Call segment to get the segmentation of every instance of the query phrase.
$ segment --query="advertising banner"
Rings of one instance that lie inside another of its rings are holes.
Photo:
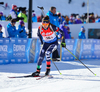
[[[81,43],[80,55],[80,59],[91,59],[93,54],[93,39],[83,39]]]
[[[30,46],[29,57],[29,63],[30,63],[36,62],[36,58],[38,53],[37,47],[38,49],[37,45],[38,47],[37,43],[37,39],[32,39]]]
[[[92,56],[93,54],[92,58],[95,59],[100,59],[100,40],[98,39],[94,39],[93,42],[93,51]]]
[[[81,45],[82,39],[77,39],[77,43],[75,56],[79,59],[81,58],[80,53],[81,49]]]
[[[16,39],[17,38],[13,39],[15,38],[11,39],[10,40],[10,49],[11,47],[10,51],[9,55],[10,53],[10,60],[11,58],[10,63],[27,63],[29,60],[29,52],[31,39],[26,39],[22,38]]]
[[[65,40],[66,44],[66,48],[69,50],[75,55],[76,47],[77,43],[77,39],[67,39]],[[75,58],[73,55],[64,48],[62,46],[62,56],[61,60],[64,61],[74,60]]]
[[[6,39],[3,38],[1,39],[0,40],[0,64],[9,64],[10,63],[9,52],[9,47],[10,49],[9,43],[10,43],[9,39],[4,38]]]

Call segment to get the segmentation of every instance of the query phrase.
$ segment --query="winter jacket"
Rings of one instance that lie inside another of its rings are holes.
[[[22,21],[27,22],[27,18],[26,14],[22,13],[20,13],[19,12],[18,17],[23,17],[25,19]]]
[[[33,17],[32,18],[32,22],[37,22],[37,17],[35,16]]]
[[[7,26],[7,30],[9,35],[9,37],[16,38],[17,38],[18,32],[16,29],[16,27],[11,25],[11,24],[10,22]]]
[[[17,12],[12,9],[10,12],[10,14],[12,18],[12,19],[17,18]]]
[[[18,28],[18,34],[19,38],[27,38],[27,36],[26,31],[24,26],[19,25]]]
[[[3,33],[4,32],[0,31],[0,38],[3,38]]]
[[[54,15],[50,10],[47,14],[48,15],[50,19],[50,23],[58,27],[59,27],[58,17],[55,13]]]
[[[0,20],[3,21],[1,20],[5,20],[7,19],[3,16],[0,16]]]
[[[96,23],[100,22],[100,18],[96,20]]]
[[[75,24],[82,24],[82,21],[77,19],[75,20]]]
[[[69,30],[67,29],[62,25],[61,24],[60,29],[64,32],[65,38],[66,39],[71,39],[71,33],[67,31]]]
[[[61,16],[62,17],[58,19],[59,23],[59,24],[63,24],[63,20],[64,21],[66,20]]]
[[[79,37],[78,35],[79,39],[86,39],[85,32],[84,34],[81,30],[79,33]]]
[[[69,21],[68,24],[75,24],[73,22]]]

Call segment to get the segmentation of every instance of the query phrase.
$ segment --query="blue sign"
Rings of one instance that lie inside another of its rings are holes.
[[[16,39],[12,38],[14,39],[10,39],[10,48],[13,48],[11,49],[10,50],[10,59],[11,57],[10,63],[27,63],[29,59],[29,54],[28,56],[29,52],[30,42],[32,40],[28,39],[20,38],[18,39],[14,38]]]
[[[77,44],[75,56],[79,59],[81,58],[80,54],[81,48],[81,43],[82,39],[78,39]]]
[[[93,51],[93,39],[83,39],[81,43],[80,55],[80,59],[91,59],[93,54],[92,55]]]
[[[75,55],[76,48],[77,42],[77,40],[73,39],[68,39],[64,42],[66,42],[66,48],[70,51]],[[62,46],[62,56],[61,60],[65,61],[74,60],[75,58],[73,55],[64,48]]]
[[[95,59],[100,59],[100,40],[98,39],[94,39],[93,42],[93,53],[92,58]]]
[[[6,39],[2,38],[0,40],[0,64],[9,64],[10,63],[9,52],[9,47],[10,49],[9,43],[10,45],[9,39],[4,38]]]
[[[36,60],[35,56],[36,58],[38,51],[36,48],[37,44],[37,39],[32,39],[30,46],[29,57],[29,63],[32,63],[36,61],[35,58]]]

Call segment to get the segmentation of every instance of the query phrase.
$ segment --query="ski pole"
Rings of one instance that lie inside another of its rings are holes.
[[[51,57],[51,59],[52,61],[58,71],[60,75],[62,74],[59,70],[56,65],[52,59]]]
[[[92,71],[80,60],[70,51],[65,47],[65,49],[69,52],[78,60],[85,66],[88,70],[96,76],[96,74]]]

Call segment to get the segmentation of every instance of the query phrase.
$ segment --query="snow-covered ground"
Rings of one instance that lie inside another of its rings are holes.
[[[59,69],[62,74],[61,76],[58,71],[56,69],[53,63],[52,62],[51,73],[49,74],[53,75],[54,78],[50,79],[44,78],[40,80],[36,80],[36,78],[21,78],[11,79],[7,77],[10,76],[15,76],[26,75],[30,74],[35,71],[36,71],[36,63],[22,64],[16,64],[0,65],[0,92],[100,92],[100,60],[82,60],[82,62],[88,66],[97,76],[95,76],[86,68],[78,61],[65,61],[55,62],[55,63]],[[45,71],[46,65],[44,62],[42,65],[41,75],[44,75]]]

